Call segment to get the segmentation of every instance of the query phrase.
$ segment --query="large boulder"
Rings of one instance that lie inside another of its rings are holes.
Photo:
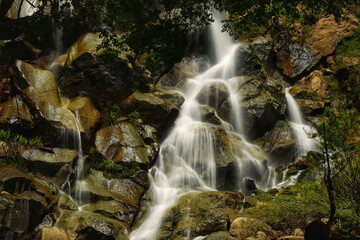
[[[203,56],[197,57],[199,56],[193,56],[189,57],[184,57],[181,61],[181,62],[175,64],[170,71],[160,78],[159,82],[159,86],[160,85],[164,87],[175,87],[186,80],[189,79],[196,77],[198,74],[206,70],[210,65],[209,60]]]
[[[265,223],[259,220],[255,219],[240,217],[239,217],[232,222],[229,231],[234,240],[260,239],[265,240],[269,240],[274,239],[274,234],[272,231],[271,227]]]
[[[293,135],[291,127],[287,122],[283,120],[278,120],[273,129],[268,132],[260,139],[256,140],[256,144],[258,144],[268,155],[270,159],[270,165],[277,166],[287,164],[295,160],[296,154],[296,137]]]
[[[238,191],[240,189],[245,192],[247,192],[244,187],[245,179],[251,179],[255,181],[260,185],[261,185],[260,181],[267,171],[267,157],[258,147],[247,142],[238,135],[218,128],[214,129],[214,137],[216,146],[215,153],[215,162],[217,169],[217,189],[222,190]]]
[[[105,127],[101,129],[96,133],[95,138],[95,143],[97,151],[101,153],[105,158],[113,160],[115,162],[137,162],[143,164],[149,164],[151,159],[152,161],[157,154],[158,147],[152,141],[151,143],[152,137],[146,137],[150,139],[150,145],[146,145],[143,140],[141,135],[137,128],[130,123],[122,122],[117,125],[113,125]],[[144,134],[150,134],[145,131]]]
[[[247,45],[240,45],[237,50],[236,53],[235,67],[236,66],[235,72],[235,76],[253,75],[259,72],[261,68],[261,66],[258,62],[256,57],[255,56],[252,52],[250,47]]]
[[[178,115],[180,106],[183,104],[184,99],[180,93],[173,91],[159,91],[148,93],[143,93],[136,91],[130,96],[122,102],[122,108],[126,113],[130,113],[134,111],[140,112],[140,117],[144,123],[151,126],[155,128],[160,132],[163,132],[168,127],[172,124]]]
[[[284,74],[292,78],[299,76],[302,73],[309,70],[318,63],[321,58],[329,55],[334,52],[337,45],[342,39],[353,35],[357,27],[359,21],[356,17],[349,15],[344,16],[340,22],[336,21],[334,16],[330,14],[330,16],[320,19],[306,36],[304,41],[299,43],[295,42],[289,42],[282,46],[282,48],[277,53],[277,66],[282,69]]]
[[[157,234],[157,239],[182,239],[188,235],[191,239],[197,236],[204,236],[214,232],[223,231],[227,231],[231,222],[238,216],[238,214],[242,207],[242,200],[243,198],[240,193],[224,192],[203,192],[199,193],[189,193],[181,197],[176,205],[169,210]]]
[[[28,164],[30,169],[34,172],[40,173],[49,177],[53,177],[65,165],[71,165],[74,160],[78,157],[78,153],[76,150],[57,148],[39,148],[41,149],[29,148],[31,149],[26,149],[21,153],[21,157],[25,160],[29,162]],[[63,180],[64,181],[66,180],[66,176]]]

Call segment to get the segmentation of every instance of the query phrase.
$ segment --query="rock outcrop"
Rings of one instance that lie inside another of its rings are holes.
[[[318,63],[320,59],[333,53],[336,47],[341,40],[345,38],[353,35],[357,27],[359,20],[352,15],[348,15],[345,17],[338,23],[333,15],[328,16],[328,17],[320,19],[310,31],[303,42],[297,43],[288,43],[283,46],[277,54],[277,66],[282,69],[284,74],[289,77],[294,78],[298,76],[304,72],[309,70]]]

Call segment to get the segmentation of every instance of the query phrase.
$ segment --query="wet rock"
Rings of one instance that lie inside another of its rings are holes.
[[[114,56],[113,59],[106,61],[106,55],[103,59],[97,48],[101,41],[97,34],[87,33],[80,37],[71,48],[68,56],[64,56],[58,60],[65,67],[59,83],[62,93],[71,98],[81,94],[89,96],[97,108],[101,110],[106,109],[108,103],[114,104],[118,104],[133,93],[133,88],[147,89],[147,84],[151,83],[150,73],[136,61],[133,55],[130,51],[123,51],[118,56]]]
[[[44,175],[50,176],[51,177],[55,175],[59,171],[61,167],[67,164],[71,164],[73,160],[75,160],[78,155],[78,151],[66,149],[56,148],[41,148],[39,149],[27,149],[22,152],[21,156],[27,161],[31,162],[30,167],[34,172],[38,172]]]
[[[237,216],[239,211],[242,207],[242,197],[239,193],[223,192],[203,192],[199,193],[189,193],[179,199],[178,204],[172,207],[166,215],[158,233],[157,239],[181,239],[188,234],[191,239],[197,236],[204,236],[214,232],[223,231],[227,231],[229,225]]]
[[[83,237],[90,236],[95,236],[102,237],[98,239],[128,239],[127,234],[127,228],[126,224],[111,218],[102,215],[98,213],[85,211],[80,211],[72,212],[74,211],[63,210],[61,217],[57,222],[56,227],[66,230],[66,232],[70,234],[70,236],[74,235],[82,239],[90,239]]]
[[[284,98],[281,85],[281,82],[274,81],[270,79],[266,79],[262,74],[257,75],[246,78],[243,78],[239,85],[240,85],[238,94],[240,95],[242,100],[238,103],[241,107],[240,114],[242,117],[243,131],[249,140],[252,140],[262,136],[273,127],[278,119],[284,114],[285,106]],[[233,117],[233,113],[231,110],[231,103],[230,99],[226,99],[219,108],[217,113],[224,121],[230,122]]]
[[[235,72],[235,76],[239,76],[250,75],[254,74],[260,71],[261,67],[256,58],[252,53],[252,52],[249,46],[245,45],[241,45],[237,50],[236,55],[236,61],[235,65],[236,67]]]
[[[40,113],[44,118],[50,121],[55,121],[60,122],[68,128],[73,130],[77,130],[74,119],[74,116],[72,112],[63,106],[63,102],[58,90],[56,81],[53,74],[49,71],[36,68],[29,64],[21,61],[17,61],[17,66],[28,83],[29,87],[25,88],[23,92],[27,98],[33,102],[34,106]]]
[[[41,223],[44,217],[48,214],[58,201],[56,188],[50,185],[46,185],[38,180],[16,169],[6,167],[2,167],[0,170],[0,218],[2,222],[0,225],[0,236],[4,239],[18,239],[32,233],[37,225]]]
[[[95,127],[98,123],[100,119],[100,113],[94,106],[90,99],[86,97],[82,97],[78,96],[70,101],[69,105],[67,106],[70,110],[74,112],[76,117],[78,118],[80,124],[79,128],[81,127],[82,129],[78,129],[83,132],[90,138],[93,131]]]
[[[282,114],[283,114],[284,108],[283,100],[274,95],[268,94],[266,92],[256,97],[243,102],[242,105],[243,110],[244,132],[250,139],[254,139],[261,136],[275,125],[276,121],[280,119]]]
[[[323,111],[325,107],[326,102],[324,101],[319,101],[307,99],[298,99],[297,102],[299,105],[302,113],[306,116],[313,116],[320,115]]]
[[[159,84],[162,86],[170,87],[174,87],[178,85],[180,83],[188,79],[195,77],[201,72],[205,71],[210,66],[209,61],[208,59],[202,56],[198,57],[197,56],[194,56],[190,57],[186,57],[181,60],[181,62],[175,64],[171,70],[165,75],[160,79]]]
[[[237,240],[245,240],[252,237],[252,238],[259,239],[260,235],[262,238],[260,239],[269,240],[274,238],[273,233],[271,227],[265,223],[259,220],[249,218],[245,218],[241,217],[236,219],[231,223],[230,229],[229,231],[232,237]]]
[[[322,99],[322,97],[315,92],[310,88],[312,86],[296,85],[290,89],[289,93],[294,96],[298,104],[303,115],[308,116],[315,116],[321,114],[323,111],[327,102]]]
[[[87,227],[87,228],[81,230],[76,239],[79,240],[90,240],[94,239],[101,240],[113,240],[117,239],[113,236],[108,236],[98,231],[91,227]]]
[[[149,164],[149,159],[147,153],[147,149],[139,132],[132,124],[128,123],[121,123],[114,126],[108,126],[99,130],[96,134],[95,139],[95,144],[98,151],[107,159],[111,159],[115,162],[138,162],[144,164]]]
[[[276,166],[284,164],[291,162],[295,159],[296,151],[296,139],[292,132],[291,126],[284,120],[279,120],[275,125],[273,129],[265,134],[261,139],[256,140],[256,144],[260,146],[268,155],[271,159],[270,164]]]
[[[282,47],[281,49],[277,54],[277,66],[283,69],[283,74],[293,78],[301,74],[305,70],[309,69],[319,60],[315,60],[315,57],[311,49],[306,45],[301,44],[297,43],[293,43]]]
[[[225,99],[229,97],[229,92],[227,88],[224,84],[220,83],[213,83],[215,84],[210,84],[205,86],[200,93],[200,94],[197,98],[198,102],[216,109],[223,103]]]
[[[273,50],[273,40],[268,37],[258,37],[260,38],[254,39],[254,40],[249,46],[253,54],[261,64],[261,67],[265,74],[270,77],[276,78],[280,77],[280,75],[277,70],[276,65],[276,55],[274,51]]]
[[[84,199],[85,204],[81,207],[86,211],[95,212],[116,220],[121,222],[129,227],[133,222],[139,208],[140,199],[149,186],[149,180],[147,179],[147,173],[141,170],[128,178],[123,179],[111,178],[106,178],[102,172],[93,170],[89,174],[85,179],[84,184],[82,184],[82,190],[85,196],[89,197]],[[140,177],[145,174],[146,176]]]
[[[18,124],[30,127],[34,124],[33,122],[34,118],[30,112],[30,110],[24,102],[19,96],[15,96],[15,97],[10,98],[5,102],[1,104],[0,105],[0,120],[1,124],[6,125],[14,125]]]
[[[173,123],[178,114],[179,109],[184,100],[184,99],[178,92],[170,91],[158,91],[160,92],[149,93],[145,93],[135,92],[122,103],[122,108],[126,112],[130,113],[136,111],[140,113],[140,117],[144,123],[151,126],[155,128],[159,131],[164,131],[167,127]]]

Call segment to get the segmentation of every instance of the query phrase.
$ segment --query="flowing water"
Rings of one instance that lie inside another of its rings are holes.
[[[246,178],[254,180],[258,188],[265,190],[273,186],[273,175],[268,167],[264,163],[260,149],[246,141],[243,135],[243,121],[241,111],[241,97],[239,93],[241,78],[235,76],[235,61],[238,56],[238,49],[241,45],[233,43],[229,35],[221,32],[221,24],[217,19],[211,27],[213,37],[216,60],[216,64],[196,77],[187,81],[180,90],[185,99],[174,127],[161,145],[160,153],[155,166],[150,171],[150,177],[151,185],[149,191],[152,203],[148,210],[147,216],[139,228],[131,233],[130,238],[134,240],[156,239],[156,233],[161,224],[162,219],[167,210],[176,203],[180,196],[190,191],[202,191],[217,190],[217,161],[220,152],[229,151],[224,154],[231,154],[235,168],[238,185],[236,190],[245,191],[243,184]],[[224,86],[228,95],[230,110],[229,123],[222,119],[214,111],[220,124],[216,125],[205,122],[203,118],[204,106],[210,103],[216,109],[219,105],[220,93],[217,89],[214,94],[209,94],[209,89],[215,86],[215,90],[219,86]],[[233,144],[227,149],[220,150],[219,138],[225,138]]]
[[[297,150],[298,152],[296,157],[302,156],[306,154],[307,152],[312,151],[318,151],[318,145],[315,139],[312,138],[308,135],[313,134],[315,130],[305,123],[299,106],[293,96],[289,92],[291,88],[285,88],[285,94],[287,103],[290,125],[296,137],[297,143]]]

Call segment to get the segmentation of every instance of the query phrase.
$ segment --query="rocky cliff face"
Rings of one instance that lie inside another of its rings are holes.
[[[184,98],[175,90],[168,87],[180,86],[189,76],[193,76],[207,64],[205,59],[192,57],[175,67],[155,87],[149,72],[135,60],[131,52],[126,52],[109,62],[102,59],[96,47],[100,40],[96,34],[86,34],[73,44],[67,55],[61,56],[49,69],[44,69],[42,60],[22,61],[0,67],[0,128],[28,139],[40,137],[42,141],[36,145],[0,140],[0,238],[5,239],[57,239],[61,240],[80,239],[126,239],[141,212],[142,200],[149,186],[147,171],[158,155],[160,140],[175,120]],[[238,94],[242,97],[241,108],[246,120],[245,131],[248,139],[263,149],[267,156],[254,150],[254,154],[262,154],[263,164],[276,160],[275,166],[285,167],[294,161],[296,140],[287,121],[287,107],[285,99],[285,87],[293,86],[291,90],[307,120],[315,120],[329,102],[327,98],[332,71],[331,67],[315,69],[319,62],[332,55],[337,45],[343,38],[351,37],[359,20],[349,15],[337,23],[332,16],[320,20],[313,26],[303,41],[290,41],[275,49],[279,44],[268,38],[260,38],[239,50],[238,56],[244,60],[237,67],[239,85]],[[259,221],[237,218],[242,205],[242,196],[237,193],[221,192],[206,192],[182,198],[167,214],[158,235],[159,239],[183,239],[190,229],[189,236],[208,235],[207,239],[243,239],[252,237],[258,239],[271,239],[277,234],[267,225]],[[220,92],[220,104],[207,103],[202,113],[203,118],[215,128],[219,123],[214,113],[214,109],[226,120],[229,116],[229,96],[220,84],[209,88],[209,93]],[[217,164],[220,189],[232,189],[231,168],[234,157],[217,149]],[[224,149],[232,149],[243,144],[236,136],[221,137],[224,133],[218,130],[217,134]],[[78,163],[84,159],[84,177],[77,179]],[[83,193],[82,208],[78,207],[77,191]],[[190,218],[192,222],[190,228],[184,225]],[[188,207],[194,208],[188,213]]]

